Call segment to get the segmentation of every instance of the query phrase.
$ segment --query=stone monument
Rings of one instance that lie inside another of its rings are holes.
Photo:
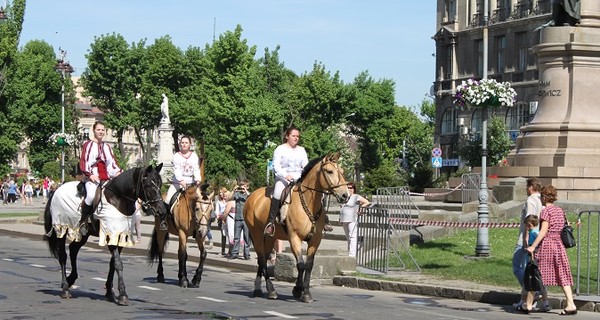
[[[516,142],[516,148],[508,155],[509,167],[491,167],[489,173],[496,174],[502,178],[539,176],[544,184],[551,184],[559,189],[559,200],[592,201],[600,201],[600,160],[600,113],[597,108],[600,98],[600,35],[600,0],[580,0],[580,22],[574,25],[565,24],[545,27],[539,30],[540,43],[533,48],[538,60],[539,80],[539,88],[537,96],[538,105],[536,113],[532,121],[521,128],[521,132]]]
[[[163,100],[161,104],[161,112],[162,116],[158,130],[159,140],[158,163],[163,163],[163,167],[161,171],[161,175],[163,179],[163,183],[169,183],[172,176],[173,168],[172,159],[174,151],[173,128],[170,121],[169,114],[169,103],[166,94],[162,94]]]

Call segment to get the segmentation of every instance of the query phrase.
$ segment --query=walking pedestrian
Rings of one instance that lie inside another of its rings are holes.
[[[348,256],[352,257],[356,257],[357,249],[358,214],[359,208],[368,206],[370,202],[365,198],[356,193],[356,185],[350,181],[347,186],[350,195],[346,203],[341,206],[340,213],[340,221],[342,224],[347,240]]]

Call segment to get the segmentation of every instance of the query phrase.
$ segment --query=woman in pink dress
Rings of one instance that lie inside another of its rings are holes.
[[[547,286],[561,286],[565,296],[567,304],[565,308],[558,314],[563,315],[573,315],[577,314],[577,309],[574,303],[572,291],[573,280],[570,265],[566,251],[561,239],[561,231],[565,224],[566,218],[564,211],[560,207],[553,205],[557,198],[557,189],[550,185],[542,188],[541,195],[541,200],[545,207],[540,214],[540,221],[541,221],[539,234],[535,241],[527,249],[532,255],[535,251],[535,258],[537,261],[544,285]],[[520,310],[527,313],[532,309],[533,296],[533,292],[528,292],[527,305]]]

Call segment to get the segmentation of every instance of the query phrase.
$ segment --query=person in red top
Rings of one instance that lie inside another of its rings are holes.
[[[95,196],[97,188],[100,184],[120,174],[122,170],[119,167],[109,144],[102,142],[106,132],[104,122],[98,121],[93,124],[93,130],[94,138],[87,141],[83,144],[80,161],[80,169],[84,176],[84,180],[86,191],[86,196],[82,208],[82,213],[80,223],[80,234],[87,235],[87,220],[93,216],[93,200]]]

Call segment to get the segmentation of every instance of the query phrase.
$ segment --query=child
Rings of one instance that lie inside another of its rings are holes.
[[[539,234],[539,217],[535,215],[528,215],[524,220],[527,230],[527,244],[531,246]],[[548,300],[547,293],[545,285],[539,293],[541,294],[542,306],[538,311],[547,312],[551,310]]]

